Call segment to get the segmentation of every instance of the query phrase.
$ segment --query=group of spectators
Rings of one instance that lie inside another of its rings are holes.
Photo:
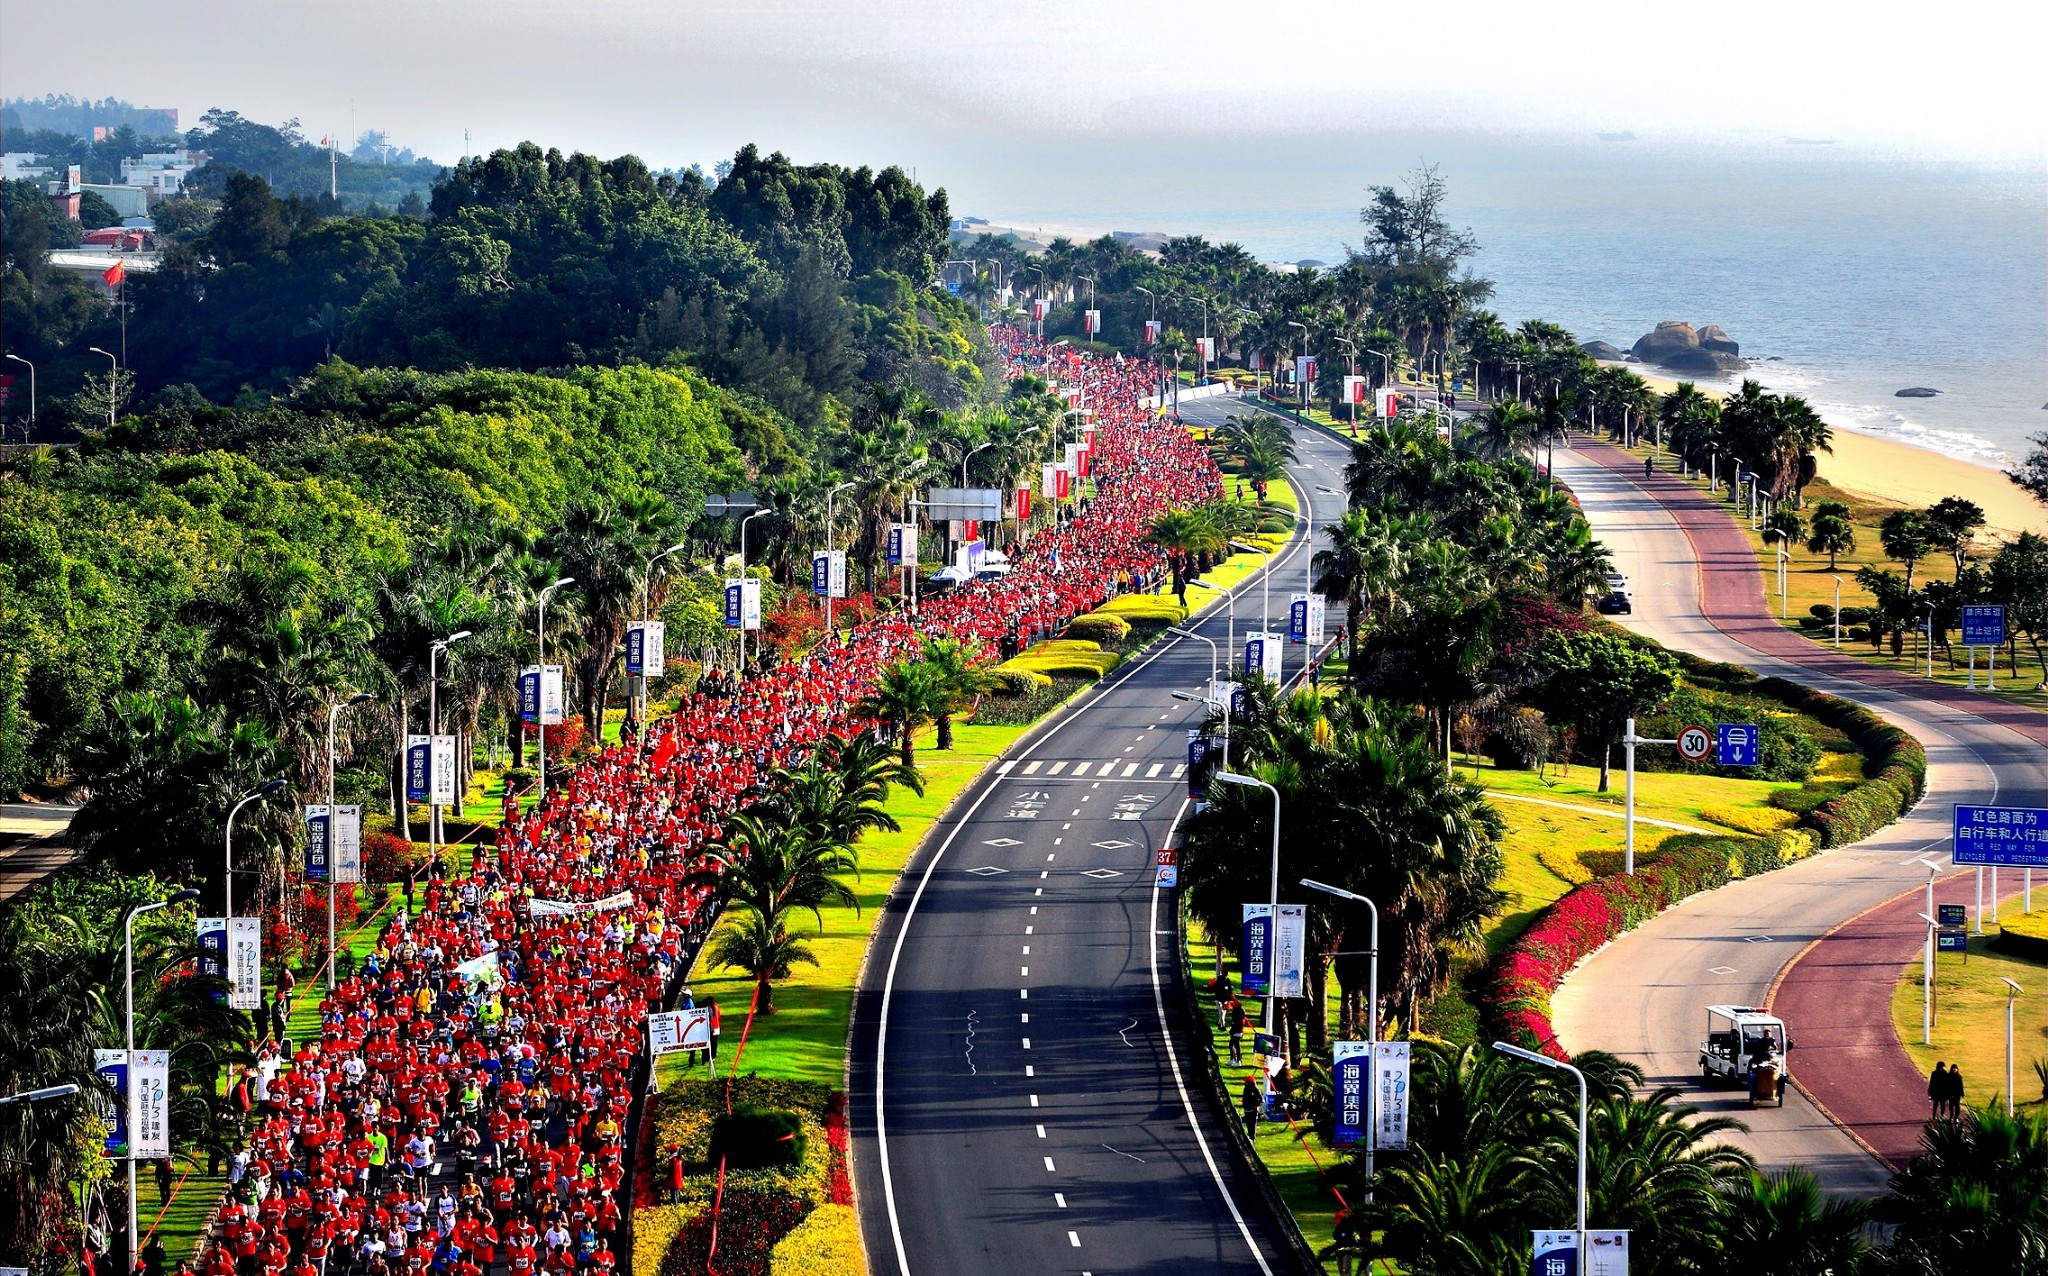
[[[323,998],[316,1037],[265,1040],[248,1147],[236,1155],[216,1226],[195,1261],[204,1276],[530,1276],[609,1272],[615,1266],[633,1159],[626,1140],[649,1011],[664,1007],[716,914],[716,890],[701,875],[723,820],[755,799],[773,767],[800,764],[826,735],[859,729],[849,713],[890,661],[915,656],[921,633],[967,638],[993,657],[1000,641],[1048,632],[1135,582],[1160,579],[1165,563],[1144,532],[1161,509],[1216,499],[1219,472],[1185,431],[1140,407],[1151,377],[1142,365],[1048,350],[1024,334],[1002,328],[994,335],[1013,372],[1050,370],[1094,409],[1093,496],[1070,523],[1032,538],[1007,574],[925,602],[915,616],[891,612],[744,679],[720,672],[640,737],[599,751],[522,813],[510,797],[496,842],[476,848],[467,871],[432,865],[414,910],[400,909],[382,926],[373,951]]]

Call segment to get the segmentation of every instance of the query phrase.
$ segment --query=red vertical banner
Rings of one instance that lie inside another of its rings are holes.
[[[1032,489],[1028,484],[1020,484],[1016,490],[1016,510],[1015,517],[1021,521],[1031,517]]]

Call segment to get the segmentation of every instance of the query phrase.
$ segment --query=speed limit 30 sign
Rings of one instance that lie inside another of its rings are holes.
[[[1690,761],[1699,761],[1705,759],[1714,750],[1714,735],[1705,728],[1697,726],[1689,726],[1682,729],[1677,737],[1676,746],[1682,757]]]

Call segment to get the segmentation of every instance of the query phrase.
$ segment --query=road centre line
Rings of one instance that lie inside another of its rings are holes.
[[[1055,1193],[1054,1196],[1057,1208],[1064,1209],[1068,1207],[1063,1193]]]
[[[923,895],[960,830],[970,824],[997,785],[990,782],[967,808],[928,861],[898,926],[883,981],[874,1067],[876,1140],[886,1213],[900,1276],[910,1276],[910,1265],[895,1196],[887,1133],[886,1095],[887,1045],[894,979],[907,935]],[[1178,636],[1136,663],[1122,667],[1107,685],[1098,684],[1093,699],[1057,723],[1025,751],[1034,751],[1149,665],[1182,645]],[[1194,1128],[1198,1144],[1233,1217],[1265,1276],[1273,1275],[1222,1180],[1199,1127]],[[1269,576],[1280,563],[1278,556],[1225,593],[1230,599],[1248,591],[1252,583]],[[1167,1047],[1184,1108],[1193,1127],[1192,1108],[1170,1040]],[[1164,1024],[1163,995],[1158,981],[1157,944],[1152,945],[1152,968],[1155,1008]],[[1157,930],[1157,888],[1153,895],[1153,928]],[[1175,779],[1185,771],[1185,765],[1174,767]],[[1171,713],[1161,713],[1160,721],[1169,720]],[[1028,990],[1020,989],[1020,997],[1028,997]],[[1042,895],[1043,887],[1034,889],[1034,895]]]
[[[1048,1172],[1056,1172],[1054,1161],[1050,1156],[1043,1157],[1045,1168]]]

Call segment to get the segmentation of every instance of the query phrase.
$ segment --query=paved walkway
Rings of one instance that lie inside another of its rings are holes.
[[[0,803],[0,902],[7,902],[72,859],[73,854],[63,836],[78,808],[58,803]]]
[[[1924,1079],[1903,1049],[1891,1024],[1890,1000],[1903,969],[1918,960],[1924,940],[1925,890],[1915,888],[1871,909],[1816,939],[1782,971],[1768,1005],[1797,1028],[1797,1083],[1822,1110],[1872,1152],[1896,1167],[1916,1153],[1927,1110]],[[1864,686],[1910,696],[2005,727],[2037,745],[2048,745],[2048,716],[2021,705],[1841,657],[1785,628],[1770,612],[1757,555],[1727,507],[1664,469],[1644,478],[1640,459],[1605,443],[1575,442],[1579,454],[1627,476],[1665,507],[1686,534],[1699,562],[1701,607],[1714,628],[1755,651]],[[1974,902],[1974,876],[1960,873],[1936,884],[1936,902]],[[2016,895],[2020,874],[2011,871],[2001,878],[2002,895]],[[1945,847],[1930,847],[1929,855],[1945,860]]]

